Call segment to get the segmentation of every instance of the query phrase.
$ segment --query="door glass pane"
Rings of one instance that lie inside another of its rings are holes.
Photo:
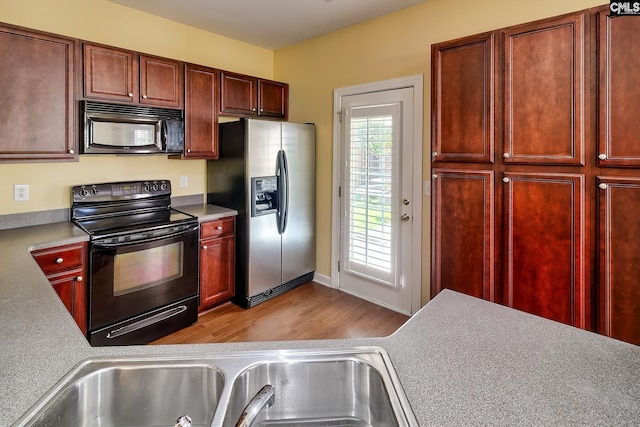
[[[345,253],[347,271],[360,275],[394,286],[396,228],[394,224],[397,220],[394,205],[394,192],[395,160],[398,154],[394,152],[394,139],[397,134],[394,130],[394,114],[385,113],[385,108],[375,107],[370,109],[353,109],[348,122],[348,144],[345,179],[346,187],[345,201],[346,231],[347,231]]]

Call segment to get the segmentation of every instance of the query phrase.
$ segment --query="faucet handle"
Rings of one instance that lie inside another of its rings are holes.
[[[192,422],[191,418],[187,415],[182,415],[177,419],[174,427],[191,427],[192,423]]]

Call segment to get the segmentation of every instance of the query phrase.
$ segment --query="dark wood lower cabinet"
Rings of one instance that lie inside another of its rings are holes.
[[[235,218],[229,217],[201,224],[200,259],[200,302],[199,311],[203,311],[230,300],[235,294]]]
[[[458,169],[443,169],[435,168],[433,172],[434,183],[432,219],[433,223],[433,272],[432,291],[434,295],[446,288],[454,290],[491,301],[495,301],[495,275],[494,271],[495,253],[495,216],[494,171],[477,171]]]
[[[532,173],[506,173],[503,180],[505,187],[504,202],[504,242],[502,250],[504,259],[503,302],[507,306],[581,328],[590,327],[587,318],[590,314],[585,275],[585,184],[583,175]]]
[[[600,177],[598,181],[599,229],[598,233],[599,237],[598,253],[600,274],[599,281],[599,314],[598,331],[607,336],[640,345],[640,216],[640,177],[630,178]]]

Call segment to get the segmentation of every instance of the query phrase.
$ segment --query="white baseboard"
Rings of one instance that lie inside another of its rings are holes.
[[[332,287],[331,284],[331,278],[328,276],[320,274],[316,272],[314,274],[313,281],[328,287]]]

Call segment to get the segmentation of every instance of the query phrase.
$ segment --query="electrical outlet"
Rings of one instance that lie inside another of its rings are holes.
[[[188,187],[188,177],[186,176],[181,176],[180,179],[180,187],[184,187],[182,188]]]
[[[28,201],[29,199],[29,185],[27,184],[16,184],[18,185],[14,185],[14,201]]]

